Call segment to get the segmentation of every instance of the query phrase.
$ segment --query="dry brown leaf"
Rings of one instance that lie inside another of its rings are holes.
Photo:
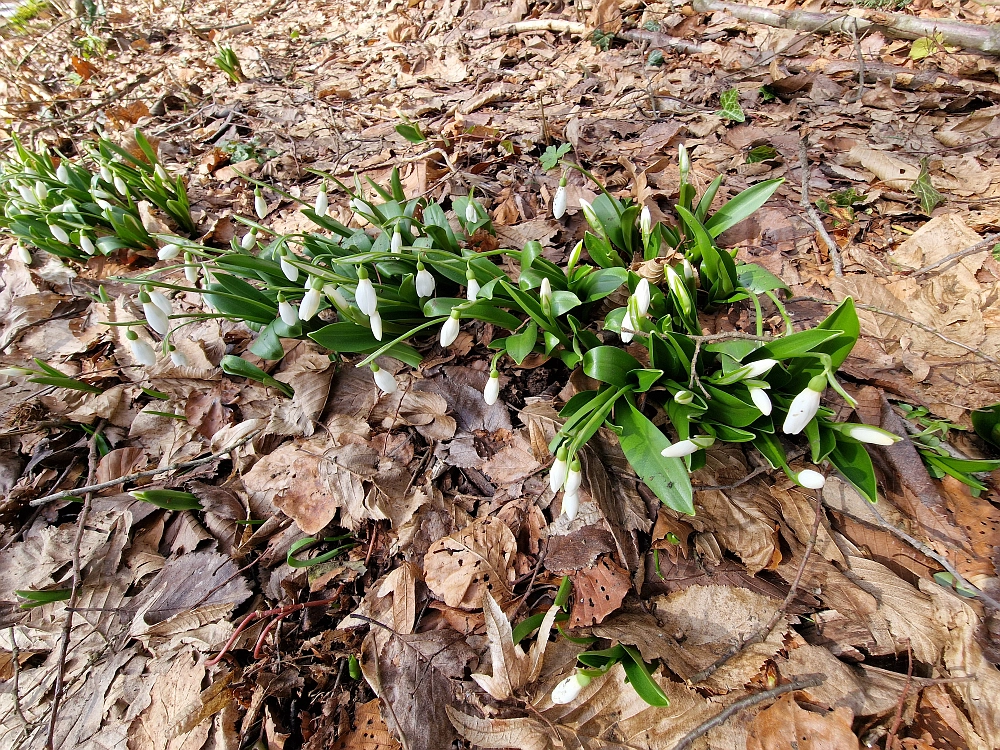
[[[282,369],[274,378],[292,386],[294,394],[291,400],[283,399],[278,401],[270,416],[267,432],[273,434],[312,436],[315,430],[315,421],[321,414],[327,401],[334,372],[329,356],[316,345],[301,343],[285,358]]]
[[[631,588],[631,580],[627,570],[615,563],[605,555],[595,564],[582,569],[572,576],[573,588],[573,599],[570,620],[572,627],[583,627],[601,623],[609,615],[620,607],[623,600]]]
[[[145,453],[142,448],[134,447],[127,447],[112,450],[102,458],[98,464],[95,480],[98,483],[104,483],[127,475],[132,473],[145,464]],[[115,493],[118,488],[110,488],[105,494]]]
[[[853,713],[848,708],[839,708],[831,713],[822,713],[803,709],[790,694],[784,694],[772,705],[756,716],[751,723],[746,746],[747,750],[786,750],[793,747],[802,750],[849,750],[860,747],[852,728]]]
[[[378,698],[356,707],[354,718],[354,729],[341,736],[330,745],[331,750],[400,750],[401,745],[390,733],[381,713]]]
[[[476,521],[459,532],[439,540],[431,546],[424,558],[425,579],[429,589],[449,606],[472,610],[481,607],[484,595],[488,592],[503,606],[510,601],[513,595],[510,586],[508,565],[516,549],[516,539],[508,527],[497,519],[490,518]]]
[[[378,590],[378,596],[385,597],[392,595],[392,618],[388,625],[397,632],[403,634],[412,633],[416,619],[417,606],[416,595],[416,583],[419,579],[419,569],[413,563],[404,563],[387,574]]]

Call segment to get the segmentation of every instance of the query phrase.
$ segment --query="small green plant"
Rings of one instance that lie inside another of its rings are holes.
[[[38,369],[33,369],[17,367],[9,367],[0,369],[0,374],[6,375],[10,377],[26,377],[29,382],[92,393],[101,393],[105,390],[98,387],[69,376],[39,359],[35,358],[34,363]]]
[[[20,259],[31,262],[29,246],[42,249],[61,258],[84,260],[96,253],[107,254],[122,248],[141,250],[156,249],[157,243],[143,225],[138,204],[145,200],[158,209],[186,235],[195,230],[182,177],[170,178],[159,162],[149,141],[137,130],[134,138],[144,157],[139,158],[104,138],[87,146],[94,171],[84,163],[52,156],[47,150],[34,153],[15,139],[15,153],[12,159],[0,165],[0,230],[18,239]]]
[[[26,31],[26,25],[51,7],[49,0],[26,0],[18,4],[16,9],[12,15],[7,19],[7,23],[13,28],[21,32]]]
[[[260,165],[278,156],[278,152],[271,148],[265,148],[261,146],[259,137],[255,136],[248,141],[229,141],[222,145],[222,150],[229,154],[232,162],[240,162],[255,159]]]
[[[608,51],[615,37],[614,33],[606,33],[599,29],[595,29],[591,35],[591,43],[599,50],[604,51]]]
[[[724,92],[720,96],[720,109],[715,112],[715,115],[732,121],[741,123],[745,121],[745,115],[739,103],[739,91],[735,87]]]
[[[540,157],[540,163],[543,170],[549,171],[557,167],[560,161],[572,148],[571,143],[563,143],[558,146],[550,145],[547,147]]]
[[[772,145],[759,145],[750,150],[747,155],[746,163],[751,164],[758,163],[773,159],[778,156],[778,152]]]
[[[32,609],[53,602],[70,600],[72,592],[71,589],[52,589],[48,590],[15,590],[15,595],[20,599],[24,600],[19,605],[21,609]]]
[[[402,122],[395,126],[396,132],[408,141],[415,144],[423,143],[427,140],[418,123],[411,121],[404,117]]]
[[[647,65],[649,66],[658,67],[664,65],[664,57],[662,51],[658,50],[652,50],[647,57]]]
[[[221,69],[230,79],[234,83],[240,83],[246,80],[245,76],[242,70],[240,62],[234,50],[228,45],[217,45],[217,53],[213,60],[217,67]]]
[[[910,187],[910,191],[919,198],[922,210],[926,215],[930,215],[936,206],[944,201],[944,197],[931,183],[928,166],[927,158],[921,159],[921,169],[918,177]]]

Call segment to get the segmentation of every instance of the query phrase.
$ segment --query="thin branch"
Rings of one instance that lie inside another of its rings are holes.
[[[757,693],[746,697],[732,704],[714,717],[704,722],[686,735],[674,746],[673,750],[684,750],[712,729],[725,723],[730,717],[747,708],[770,700],[786,693],[820,685],[826,680],[826,676],[817,674],[802,678],[761,693]]]
[[[22,710],[19,693],[19,676],[20,672],[19,657],[19,649],[17,645],[15,630],[13,626],[9,626],[9,635],[11,639],[11,651],[13,675],[12,676],[12,686],[13,706],[15,713],[25,727],[29,727],[30,723],[25,716]]]
[[[843,276],[843,265],[839,248],[826,229],[818,213],[811,203],[809,195],[809,184],[811,177],[811,171],[808,158],[808,135],[803,135],[799,143],[799,153],[801,176],[801,194],[800,205],[806,213],[806,218],[823,240],[828,250],[833,266],[835,276]]]
[[[686,681],[692,686],[705,680],[723,666],[731,659],[751,645],[762,642],[766,639],[784,616],[796,594],[807,565],[817,542],[820,524],[824,514],[822,500],[817,495],[815,517],[809,540],[795,577],[783,602],[764,626],[746,637],[738,644],[730,647],[712,664]]]
[[[961,250],[954,252],[931,264],[923,267],[910,274],[910,279],[921,276],[964,257],[975,254],[984,250],[996,243],[1000,241],[1000,233],[994,233],[984,238],[978,242]]]
[[[550,19],[536,19],[507,24],[495,27],[490,30],[490,37],[498,37],[524,33],[529,33],[541,31],[550,31],[554,33],[567,33],[571,35],[583,37],[587,34],[587,24],[561,19],[548,18]]]
[[[896,713],[891,727],[885,743],[886,750],[894,750],[896,741],[896,736],[902,721],[905,702],[912,682],[913,672],[913,654],[911,646],[908,642],[907,645],[908,665],[906,679],[897,707]]]
[[[30,506],[37,506],[69,497],[77,496],[99,491],[149,476],[177,470],[197,467],[208,463],[222,457],[249,442],[263,431],[257,430],[245,436],[235,443],[219,451],[202,458],[172,464],[166,467],[141,471],[102,483],[93,484],[48,495],[30,502]]]
[[[61,635],[56,665],[56,678],[47,734],[46,750],[55,750],[55,733],[64,683],[65,664],[82,577],[80,557],[82,542],[93,497],[93,492],[87,492],[78,518],[77,529],[72,550],[72,577],[71,594],[67,606],[66,616]],[[106,421],[101,419],[95,425],[89,440],[88,483],[92,483],[97,470],[98,456],[98,439]]]

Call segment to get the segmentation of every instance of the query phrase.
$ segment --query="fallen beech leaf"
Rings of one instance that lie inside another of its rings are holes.
[[[71,56],[71,64],[77,74],[84,82],[87,81],[97,73],[97,68],[90,62],[80,57],[73,55],[75,56]]]
[[[498,520],[493,518],[474,522],[461,531],[437,541],[430,548],[424,558],[425,580],[431,591],[450,606],[465,609],[476,609],[481,606],[484,594],[488,591],[503,607],[513,596],[508,578],[508,565],[516,549],[516,539],[508,527]]]
[[[605,556],[595,564],[580,571],[572,577],[574,595],[570,621],[572,628],[598,624],[619,607],[632,586],[628,572]]]
[[[773,705],[760,713],[751,722],[746,744],[747,750],[786,750],[793,747],[799,750],[849,750],[860,746],[851,726],[854,714],[847,708],[839,708],[830,713],[821,713],[805,710],[798,705],[791,694],[785,694]]]
[[[357,707],[354,717],[355,729],[341,736],[329,746],[333,750],[398,750],[402,745],[391,735],[385,721],[382,716],[378,698]]]

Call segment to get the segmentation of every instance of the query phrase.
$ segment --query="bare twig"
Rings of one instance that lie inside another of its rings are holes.
[[[44,32],[36,39],[36,43],[24,54],[14,67],[14,71],[23,66],[38,48],[49,34],[76,19],[75,15],[71,15],[57,23]]]
[[[11,625],[8,632],[11,639],[11,647],[12,667],[13,671],[12,678],[12,685],[13,707],[16,715],[25,726],[30,726],[30,722],[26,718],[22,710],[19,693],[19,675],[20,671],[19,658],[19,649],[17,645],[15,629]]]
[[[788,608],[796,595],[803,575],[818,538],[820,524],[824,514],[822,500],[817,496],[815,517],[810,537],[795,577],[785,598],[780,606],[764,626],[746,637],[740,643],[730,647],[712,664],[687,680],[688,684],[693,686],[708,678],[735,656],[751,645],[764,641],[784,616]]]
[[[649,44],[651,48],[659,48],[678,51],[688,54],[699,54],[703,52],[702,46],[660,32],[656,32],[640,29],[620,31],[616,36],[627,41]]]
[[[245,436],[235,443],[219,451],[202,458],[184,462],[175,463],[165,467],[141,471],[102,483],[93,484],[48,495],[30,502],[30,506],[37,506],[69,497],[83,495],[91,492],[95,492],[146,477],[177,470],[197,467],[211,462],[229,453],[247,443],[260,434],[261,430],[257,430]]]
[[[855,50],[858,60],[858,89],[855,101],[861,102],[864,94],[865,80],[865,71],[864,56],[860,41],[860,36],[858,32],[858,24],[857,19],[854,19],[854,23],[851,29],[851,34]]]
[[[911,685],[913,673],[913,653],[909,641],[907,644],[908,666],[906,680],[897,706],[897,710],[885,744],[886,750],[894,750],[896,740],[896,736],[902,721],[904,706]]]
[[[78,518],[77,529],[72,548],[72,581],[70,598],[67,605],[66,617],[61,634],[56,665],[56,678],[49,720],[46,744],[46,750],[54,750],[55,733],[63,688],[65,664],[82,577],[80,557],[82,542],[93,496],[93,492],[87,492]],[[103,419],[96,422],[89,440],[88,484],[92,483],[97,470],[98,456],[98,439],[105,423]]]
[[[944,266],[948,265],[957,260],[976,253],[981,252],[996,243],[1000,242],[1000,233],[994,233],[984,238],[978,242],[968,247],[950,254],[939,260],[929,265],[923,267],[910,274],[911,278],[921,276]]]
[[[502,25],[490,29],[490,37],[496,37],[543,31],[550,31],[556,33],[566,33],[577,36],[584,36],[588,33],[586,24],[562,19],[548,18],[550,19],[537,19]]]
[[[811,177],[811,171],[808,158],[808,135],[803,135],[799,143],[799,152],[801,175],[801,194],[800,205],[806,213],[806,218],[823,240],[828,250],[833,266],[835,276],[843,276],[843,264],[838,246],[826,229],[818,213],[811,203],[809,195],[809,184]]]
[[[816,674],[799,679],[764,692],[753,694],[734,703],[718,714],[700,725],[686,735],[674,746],[673,750],[684,750],[713,728],[721,725],[732,716],[745,709],[760,703],[768,701],[786,693],[820,685],[827,678],[823,675]]]

